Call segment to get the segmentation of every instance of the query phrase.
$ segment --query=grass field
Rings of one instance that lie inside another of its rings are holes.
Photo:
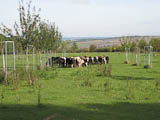
[[[157,55],[153,56],[153,68],[149,69],[144,69],[143,66],[143,55],[141,58],[141,66],[133,66],[129,64],[124,64],[125,58],[124,53],[85,53],[73,54],[66,54],[69,56],[82,56],[89,55],[87,56],[106,55],[110,56],[110,66],[112,63],[112,69],[111,76],[107,76],[106,71],[109,65],[93,65],[88,67],[78,68],[63,68],[45,69],[41,71],[37,70],[33,72],[33,76],[37,76],[39,78],[33,86],[27,84],[27,80],[20,78],[19,84],[16,90],[12,84],[8,86],[0,84],[0,120],[159,120],[160,118],[160,57],[157,52]],[[20,64],[20,61],[15,61]]]

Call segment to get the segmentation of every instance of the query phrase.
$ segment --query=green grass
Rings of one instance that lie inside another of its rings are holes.
[[[112,64],[112,76],[110,77],[105,76],[103,72],[109,65],[93,65],[88,67],[78,68],[59,68],[39,71],[35,71],[33,74],[40,77],[35,86],[29,86],[26,80],[21,78],[20,79],[19,85],[18,89],[14,89],[13,85],[11,84],[8,86],[1,84],[0,87],[0,120],[159,120],[160,116],[160,68],[159,70],[160,62],[160,56],[153,56],[153,67],[150,69],[144,69],[143,56],[141,58],[141,65],[137,66],[133,66],[130,64],[124,64],[125,59],[125,55],[122,53],[81,53],[79,54],[68,54],[68,56],[82,56],[89,55],[87,56],[106,55],[110,55],[110,64]],[[40,101],[41,103],[38,107],[38,85],[41,84],[40,93]],[[16,60],[16,62],[20,64],[20,61]]]

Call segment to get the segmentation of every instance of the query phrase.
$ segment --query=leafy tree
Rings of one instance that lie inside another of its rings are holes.
[[[16,36],[13,35],[12,30],[8,28],[4,25],[0,29],[5,36],[9,39],[14,40],[16,44],[16,49],[19,48],[19,50],[23,48],[23,50],[26,50],[28,44],[29,45],[34,45],[34,47],[38,50],[55,50],[59,48],[61,44],[62,39],[62,35],[57,26],[56,28],[55,25],[56,24],[43,21],[40,18],[40,13],[39,15],[40,9],[39,9],[37,13],[35,7],[31,7],[31,1],[25,5],[24,4],[22,0],[19,3],[19,22],[15,22],[14,27],[16,34]]]
[[[7,37],[2,34],[0,34],[0,42],[7,40]]]
[[[156,52],[160,51],[160,39],[156,38],[152,38],[150,42],[149,41],[149,45],[151,45],[153,47],[154,51],[158,51]]]
[[[56,28],[55,41],[55,49],[58,49],[60,47],[62,40],[62,34],[58,31],[58,27]]]
[[[123,49],[127,48],[131,48],[131,43],[132,41],[130,37],[123,37],[119,40],[121,44],[121,46]]]
[[[131,48],[133,48],[137,47],[137,42],[135,41],[134,40],[131,44]]]
[[[8,28],[4,25],[2,23],[1,27],[2,26],[0,29],[1,32],[0,37],[0,42],[7,41],[14,41],[15,43],[15,47],[17,51],[16,52],[21,50],[21,44],[17,41],[17,37],[15,36],[13,36],[12,30]],[[2,44],[0,44],[0,50],[2,48]]]
[[[72,47],[72,52],[77,52],[79,48],[78,47],[78,46],[76,42],[73,42]]]
[[[0,42],[4,42],[3,41],[7,40],[7,37],[2,34],[0,34]],[[0,43],[0,53],[2,53],[2,44]]]
[[[96,45],[92,44],[91,46],[90,44],[89,50],[90,48],[90,52],[94,52],[96,49],[97,48]]]
[[[25,50],[27,46],[27,45],[32,44],[33,44],[34,40],[38,37],[38,33],[37,29],[38,29],[37,27],[40,21],[40,13],[39,15],[40,10],[40,8],[38,12],[37,13],[35,8],[34,6],[31,11],[31,1],[28,3],[27,2],[27,7],[25,7],[25,6],[22,0],[19,3],[19,10],[18,8],[19,12],[19,25],[16,21],[14,26],[16,33],[16,37],[17,35],[18,40],[21,44],[23,48],[23,50]]]
[[[133,41],[132,43],[131,41],[131,46],[130,50],[133,51],[134,51],[137,46],[137,41]]]
[[[56,28],[54,24],[50,24],[44,21],[40,23],[39,26],[39,31],[38,38],[35,43],[35,46],[39,49],[43,48],[41,49],[46,50],[55,50],[59,47],[60,47],[61,42],[62,38],[62,36],[58,29],[58,27]]]
[[[142,50],[145,48],[143,47],[148,45],[148,43],[143,39],[138,42],[138,47]]]

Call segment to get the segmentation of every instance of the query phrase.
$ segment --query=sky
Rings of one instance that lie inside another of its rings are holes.
[[[159,15],[160,7],[160,0],[32,0],[32,5],[37,8],[41,8],[40,14],[42,19],[48,20],[51,22],[55,22],[57,26],[58,26],[64,37],[109,37],[133,35],[160,35],[160,13]],[[18,13],[18,8],[19,0],[0,0],[0,22],[8,26],[8,27],[13,28],[14,22],[19,20]],[[28,0],[24,0],[25,4]]]

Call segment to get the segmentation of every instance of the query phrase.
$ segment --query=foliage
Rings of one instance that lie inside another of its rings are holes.
[[[116,47],[112,47],[112,52],[124,52],[125,49],[121,46],[114,46]]]
[[[96,48],[95,52],[112,52],[112,47],[105,47],[103,48]]]
[[[160,39],[154,38],[153,37],[149,43],[149,45],[151,45],[152,46],[154,51],[159,52],[160,52]]]
[[[40,21],[40,13],[39,15],[40,10],[39,8],[38,13],[35,8],[34,6],[31,11],[31,1],[25,6],[22,0],[21,2],[20,0],[19,5],[19,9],[18,7],[19,15],[19,21],[20,19],[19,23],[15,22],[14,28],[16,32],[17,39],[21,44],[24,51],[27,47],[27,45],[32,45],[37,37],[38,35],[37,27]]]
[[[13,33],[13,31],[6,26],[2,24],[2,26],[0,30],[4,36],[11,38],[9,39],[15,41],[16,48],[20,51],[23,49],[25,51],[28,45],[34,45],[34,47],[38,50],[54,50],[54,51],[60,47],[61,42],[62,38],[62,34],[59,31],[58,27],[56,27],[54,23],[50,23],[45,21],[42,21],[40,17],[40,8],[37,12],[36,8],[31,6],[31,0],[29,3],[25,4],[24,5],[23,0],[21,0],[19,3],[19,9],[18,7],[19,15],[19,22],[15,22],[14,27],[14,31],[15,29],[16,37]]]
[[[92,46],[91,44],[89,48],[90,52],[94,52],[96,49],[97,48],[96,45],[92,44]]]
[[[134,50],[137,46],[137,41],[133,41],[131,44],[131,51],[135,51]]]
[[[149,44],[143,39],[141,39],[138,43],[138,47],[142,50],[144,50],[144,46],[147,46]]]
[[[78,50],[77,53],[81,53],[88,52],[88,48],[82,48]]]
[[[121,39],[119,40],[123,49],[127,48],[131,48],[131,44],[132,40],[131,42],[131,37],[121,37],[123,38],[119,38]]]
[[[73,42],[72,47],[72,52],[77,52],[78,50],[78,46],[76,42]]]
[[[5,82],[5,72],[1,71],[0,72],[0,84]]]
[[[54,22],[52,25],[50,22],[50,24],[44,21],[42,22],[40,22],[39,27],[38,39],[36,40],[35,45],[37,49],[41,49],[42,48],[44,50],[54,50],[54,51],[58,49],[61,43],[62,37],[61,33],[59,31],[57,26],[56,28]]]
[[[65,52],[69,51],[69,45],[70,45],[72,41],[67,41],[69,40],[65,41],[62,41],[61,43],[61,47],[60,45],[61,52]]]
[[[132,37],[127,36],[129,37],[124,37],[120,39],[121,46],[120,50],[122,51],[122,49],[125,50],[125,48],[130,48],[131,50],[131,51],[135,49],[137,46],[138,48],[138,40],[134,40],[134,37],[132,40]]]
[[[7,40],[7,37],[5,35],[1,34],[0,35],[0,42]]]
[[[124,51],[123,47],[119,46],[113,46],[111,47],[107,47],[97,48],[92,52],[123,52]],[[84,52],[88,52],[88,49],[86,48],[81,48],[83,49],[79,49],[77,52],[77,53]],[[70,52],[69,50],[68,52]]]
[[[0,34],[0,42],[2,42],[8,39],[7,37],[2,34]],[[0,44],[0,53],[2,53],[2,44]],[[0,30],[1,32],[1,27]]]

